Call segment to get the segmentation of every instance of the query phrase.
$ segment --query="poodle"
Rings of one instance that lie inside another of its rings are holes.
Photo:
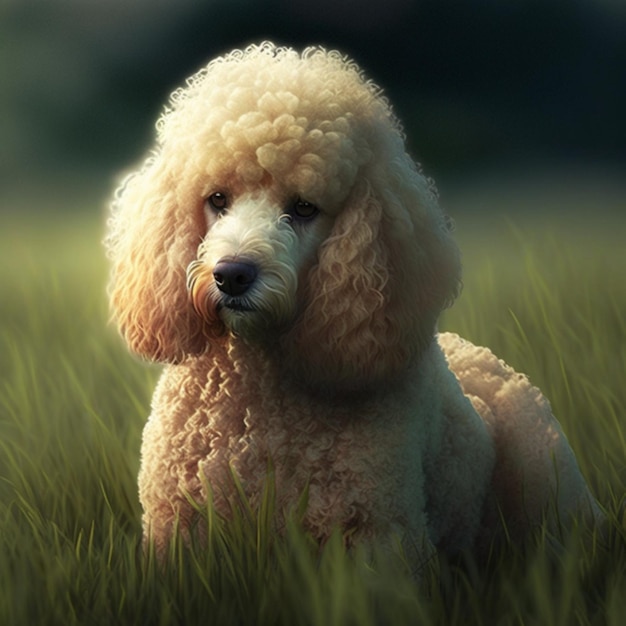
[[[307,493],[303,525],[320,543],[339,528],[348,544],[383,545],[398,540],[419,559],[431,554],[480,549],[506,530],[507,537],[520,540],[547,516],[555,524],[598,511],[566,439],[541,392],[485,348],[479,348],[451,333],[437,333],[437,316],[455,299],[460,287],[460,258],[447,217],[440,210],[434,185],[406,153],[402,127],[380,89],[347,57],[318,47],[299,52],[266,42],[213,60],[175,92],[157,125],[157,146],[140,170],[124,181],[113,202],[106,243],[112,267],[110,297],[114,318],[133,353],[166,364],[154,395],[151,415],[144,429],[139,484],[145,538],[161,555],[176,532],[187,539],[202,531],[197,507],[210,500],[220,515],[228,516],[241,493],[256,507],[270,474],[275,484],[277,526]]]

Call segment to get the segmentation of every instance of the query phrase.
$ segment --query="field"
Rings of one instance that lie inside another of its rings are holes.
[[[463,294],[440,324],[490,348],[545,391],[579,459],[583,472],[610,519],[606,537],[580,527],[560,547],[540,529],[525,549],[509,548],[481,570],[466,562],[435,562],[417,585],[398,564],[379,559],[371,563],[360,553],[346,555],[337,541],[331,541],[320,553],[294,525],[284,537],[275,537],[266,519],[272,498],[258,515],[244,512],[229,526],[207,512],[212,537],[207,548],[192,555],[175,547],[164,571],[141,552],[136,479],[141,432],[159,370],[131,358],[108,323],[105,297],[106,267],[100,244],[103,219],[66,214],[4,216],[0,236],[0,373],[0,623],[13,626],[40,624],[290,624],[334,625],[345,624],[556,624],[623,624],[626,611],[626,521],[623,516],[626,492],[626,245],[626,219],[617,215],[540,213],[531,217],[505,218],[488,213],[456,219],[466,267]]]

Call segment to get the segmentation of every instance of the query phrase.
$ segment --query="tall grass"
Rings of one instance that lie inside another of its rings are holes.
[[[259,513],[242,508],[231,523],[223,523],[208,506],[204,514],[210,537],[207,547],[190,552],[174,545],[166,567],[159,567],[150,553],[142,554],[136,483],[140,439],[158,369],[132,359],[108,324],[104,290],[106,269],[99,242],[102,224],[97,220],[56,215],[5,219],[0,235],[0,288],[2,292],[0,346],[0,624],[417,624],[622,624],[626,606],[626,525],[621,513],[626,487],[624,407],[626,403],[626,289],[624,285],[626,254],[616,230],[626,224],[615,217],[611,228],[564,230],[536,217],[531,226],[499,220],[460,223],[458,235],[465,253],[465,290],[455,307],[445,314],[441,325],[489,347],[545,390],[579,458],[583,472],[611,518],[606,538],[578,527],[562,549],[540,529],[529,546],[508,548],[483,570],[468,562],[437,561],[418,583],[411,579],[400,557],[372,559],[363,553],[346,555],[337,536],[322,549],[310,542],[293,520],[285,534],[278,537],[270,527],[271,488]]]

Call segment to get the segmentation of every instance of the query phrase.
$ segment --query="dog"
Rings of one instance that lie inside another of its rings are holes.
[[[437,332],[437,319],[460,291],[460,255],[433,185],[407,153],[402,128],[380,88],[366,79],[357,64],[337,52],[311,47],[302,52],[265,43],[215,59],[174,93],[157,126],[157,146],[139,170],[124,181],[113,203],[106,244],[112,267],[110,298],[114,317],[132,352],[165,364],[144,433],[139,485],[145,539],[162,555],[175,534],[203,533],[197,507],[210,499],[217,512],[227,517],[241,491],[257,507],[271,468],[275,483],[277,519],[293,508],[308,490],[304,527],[321,542],[339,528],[348,542],[387,544],[396,537],[420,560],[437,550],[447,554],[481,549],[503,533],[518,542],[547,517],[554,526],[580,514],[595,516],[598,511],[563,432],[539,390],[484,348],[475,346],[454,334]]]

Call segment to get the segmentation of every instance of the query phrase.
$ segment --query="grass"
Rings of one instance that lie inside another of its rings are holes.
[[[433,562],[419,585],[408,576],[400,560],[370,560],[360,553],[346,555],[337,537],[320,550],[292,523],[284,536],[275,536],[267,519],[271,510],[271,489],[258,515],[244,509],[227,525],[207,509],[205,519],[211,530],[207,548],[191,553],[173,546],[167,568],[159,568],[150,555],[142,555],[136,483],[140,439],[158,369],[132,360],[108,323],[104,291],[106,268],[99,243],[102,225],[97,219],[56,215],[5,217],[0,234],[0,284],[2,296],[0,348],[0,623],[9,625],[44,624],[364,624],[622,624],[626,606],[626,522],[621,513],[626,493],[626,446],[623,408],[626,404],[626,291],[624,284],[626,253],[618,232],[624,232],[625,220],[614,215],[606,226],[592,221],[552,223],[545,217],[511,223],[491,217],[460,220],[458,235],[465,254],[465,292],[444,318],[441,325],[491,349],[530,378],[547,393],[595,494],[608,512],[611,528],[604,539],[586,528],[577,528],[562,549],[540,529],[527,548],[510,547],[483,570],[465,562]]]

